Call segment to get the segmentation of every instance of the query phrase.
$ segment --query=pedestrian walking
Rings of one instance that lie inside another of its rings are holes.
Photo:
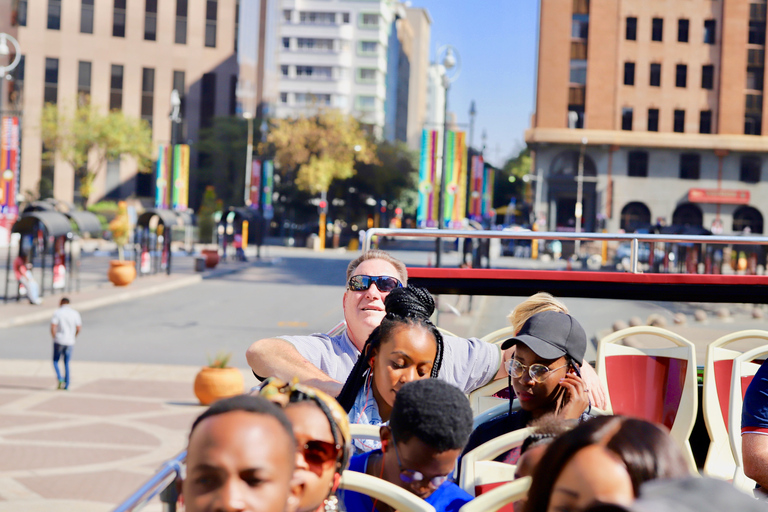
[[[39,297],[39,287],[31,271],[32,267],[31,262],[27,263],[23,254],[20,251],[13,264],[13,268],[15,276],[21,287],[23,287],[27,297],[32,305],[39,305],[43,302]],[[20,292],[22,291],[20,287]]]
[[[53,362],[58,381],[58,389],[68,389],[70,381],[69,363],[73,347],[77,336],[81,330],[82,323],[80,314],[75,310],[69,306],[70,301],[66,297],[61,299],[60,306],[54,313],[51,322],[51,333],[54,345],[53,358]],[[63,357],[64,366],[64,377],[63,379],[59,368],[59,360]]]

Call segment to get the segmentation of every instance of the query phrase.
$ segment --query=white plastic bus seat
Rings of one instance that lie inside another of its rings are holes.
[[[486,422],[496,417],[503,415],[509,411],[509,401],[504,399],[503,403],[500,403],[474,416],[473,425],[473,430],[481,424]],[[520,409],[520,405],[518,400],[514,398],[512,406],[512,411],[516,411]]]
[[[768,331],[762,330],[743,330],[725,335],[709,344],[707,348],[704,368],[702,401],[703,415],[708,433],[711,440],[703,470],[706,475],[727,480],[732,478],[736,468],[736,463],[730,445],[728,434],[728,420],[733,360],[744,352],[726,346],[738,341],[753,339],[768,341]]]
[[[744,492],[751,493],[756,483],[745,475],[743,469],[743,462],[741,428],[741,420],[743,404],[743,398],[752,379],[761,365],[752,361],[756,359],[765,359],[768,355],[768,344],[745,352],[734,359],[731,379],[728,428],[729,442],[736,465],[733,477],[733,485]]]
[[[380,426],[371,425],[363,424],[350,424],[350,431],[352,439],[361,439],[380,440]]]
[[[342,473],[339,489],[352,491],[367,495],[401,512],[435,512],[434,507],[407,490],[384,480],[362,473],[347,470]]]
[[[494,380],[487,384],[481,387],[476,389],[469,394],[470,405],[474,414],[476,415],[502,404],[508,404],[508,399],[499,398],[492,396],[508,386],[508,382],[507,378],[502,378]]]
[[[605,412],[630,416],[665,425],[682,450],[692,471],[696,472],[696,465],[689,442],[689,438],[695,422],[697,410],[697,369],[694,345],[685,338],[669,330],[650,326],[640,326],[623,329],[608,335],[598,342],[596,372],[607,392]],[[645,348],[631,347],[617,344],[625,338],[639,335],[652,335],[663,338],[676,346],[667,348]]]
[[[515,466],[492,460],[500,455],[512,449],[520,446],[534,430],[530,428],[524,428],[503,435],[493,439],[473,449],[462,457],[459,486],[473,496],[484,493],[483,487],[489,484],[513,481]]]
[[[504,341],[508,339],[513,337],[516,333],[515,329],[511,325],[492,332],[480,338],[480,340],[486,342],[494,344],[499,345]]]
[[[483,494],[462,506],[458,512],[495,512],[506,505],[511,504],[526,497],[532,481],[531,476],[526,476],[503,485]]]

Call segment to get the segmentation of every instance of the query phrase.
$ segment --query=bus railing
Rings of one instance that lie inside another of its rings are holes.
[[[664,234],[588,233],[517,231],[489,230],[417,229],[382,228],[371,228],[366,231],[362,247],[363,252],[371,249],[374,236],[389,237],[444,238],[465,238],[521,240],[597,241],[602,242],[629,242],[631,246],[630,261],[630,273],[639,273],[638,259],[639,243],[688,243],[692,244],[745,245],[768,245],[768,237],[759,236],[687,235]]]
[[[175,485],[176,479],[181,476],[182,470],[186,457],[186,450],[175,457],[165,462],[154,476],[151,478],[136,491],[119,505],[115,508],[113,512],[133,512],[141,510],[153,499],[159,495],[162,505],[163,512],[176,512],[177,493]]]

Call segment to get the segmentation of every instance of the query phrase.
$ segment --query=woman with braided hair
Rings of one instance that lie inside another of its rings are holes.
[[[443,337],[430,319],[435,307],[434,299],[424,288],[406,287],[393,289],[384,301],[386,314],[380,325],[375,328],[367,340],[360,355],[337,400],[349,414],[350,422],[380,426],[388,422],[396,394],[405,383],[438,376],[443,356]],[[372,440],[355,440],[353,444],[356,454],[380,448],[380,442]]]

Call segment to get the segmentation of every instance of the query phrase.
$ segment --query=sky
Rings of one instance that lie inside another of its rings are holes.
[[[529,127],[534,108],[538,0],[411,0],[412,7],[427,8],[432,19],[430,61],[435,60],[438,47],[447,44],[453,46],[461,56],[461,72],[449,91],[449,110],[456,113],[458,123],[465,123],[468,128],[470,104],[473,99],[476,105],[473,146],[480,148],[483,129],[487,132],[485,159],[496,166],[502,166],[508,158],[516,155],[524,146],[524,131]]]

